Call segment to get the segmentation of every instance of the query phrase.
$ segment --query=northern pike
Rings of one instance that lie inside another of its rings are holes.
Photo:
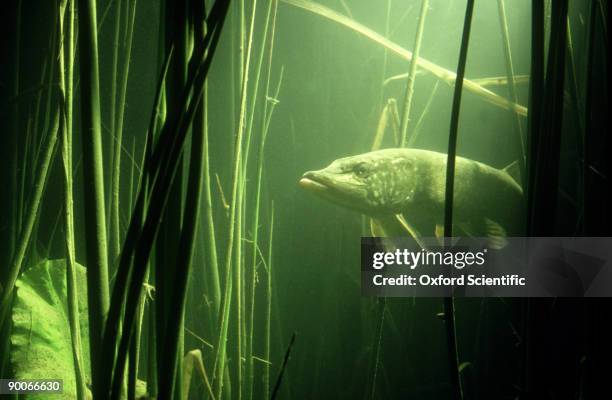
[[[426,150],[393,148],[337,159],[324,169],[306,172],[299,181],[300,186],[340,206],[357,211],[372,218],[372,228],[374,236],[404,236],[407,230],[411,236],[441,236],[444,216],[447,154]],[[523,189],[509,173],[511,168],[497,169],[480,162],[456,156],[453,225],[469,236],[490,237],[501,237],[519,235],[522,231]]]

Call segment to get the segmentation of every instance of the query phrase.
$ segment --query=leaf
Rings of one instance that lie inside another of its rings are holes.
[[[15,379],[63,379],[63,396],[54,395],[53,398],[76,398],[76,390],[74,366],[68,315],[65,260],[45,260],[24,272],[16,284],[17,289],[12,311],[13,326],[10,339],[11,343],[10,357]],[[87,300],[86,268],[76,263],[79,317],[80,321],[83,365],[87,382],[91,380],[89,353],[89,334]],[[26,395],[27,399],[46,399],[49,395]]]
[[[68,316],[66,274],[66,260],[60,260],[45,260],[23,273],[16,283],[17,290],[12,309],[12,322],[10,358],[15,379],[63,379],[63,395],[53,395],[53,399],[76,399],[76,386],[70,328]],[[86,268],[76,263],[76,273],[82,349],[81,353],[86,382],[90,387],[91,381],[89,350],[89,331],[87,297]],[[137,379],[136,390],[136,398],[146,397],[146,382]],[[28,399],[47,399],[49,395],[34,395],[30,394],[19,398]],[[86,397],[91,398],[89,390]]]

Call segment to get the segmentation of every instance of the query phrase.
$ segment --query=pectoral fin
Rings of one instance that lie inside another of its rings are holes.
[[[382,227],[380,222],[376,219],[371,218],[370,221],[370,230],[373,237],[387,237],[386,233]]]
[[[397,236],[391,233],[390,228],[392,228],[386,220],[377,219],[371,218],[370,223],[371,232],[374,237],[385,237],[385,238]],[[390,252],[394,251],[398,248],[389,241],[385,241],[384,247],[386,251],[390,251]]]
[[[422,237],[421,235],[414,226],[408,223],[402,214],[397,214],[395,217],[400,224],[409,234],[417,243],[422,249],[426,249],[426,247],[422,241],[419,239]]]
[[[421,235],[417,229],[405,219],[403,215],[397,213],[397,215],[375,219],[371,219],[371,231],[373,236],[382,237],[411,237],[418,243],[421,248],[425,248],[425,247],[421,240]]]

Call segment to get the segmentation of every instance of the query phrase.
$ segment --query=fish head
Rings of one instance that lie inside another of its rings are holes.
[[[413,202],[417,189],[418,181],[416,177],[416,159],[407,151],[400,149],[388,149],[337,159],[324,169],[306,172],[299,181],[300,186],[336,204],[374,217],[400,213]]]

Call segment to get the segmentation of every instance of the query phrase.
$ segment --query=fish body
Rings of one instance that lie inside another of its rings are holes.
[[[436,234],[436,227],[443,226],[444,212],[447,155],[439,152],[416,149],[393,148],[337,159],[324,169],[306,172],[299,182],[302,187],[336,204],[362,213],[386,225],[386,231],[397,229],[396,217],[404,218],[420,235],[431,236]],[[477,161],[456,156],[453,224],[472,236],[487,236],[489,232],[497,230],[500,235],[519,235],[522,231],[523,190],[506,170],[497,169]],[[396,224],[395,228],[390,229],[390,224]]]

